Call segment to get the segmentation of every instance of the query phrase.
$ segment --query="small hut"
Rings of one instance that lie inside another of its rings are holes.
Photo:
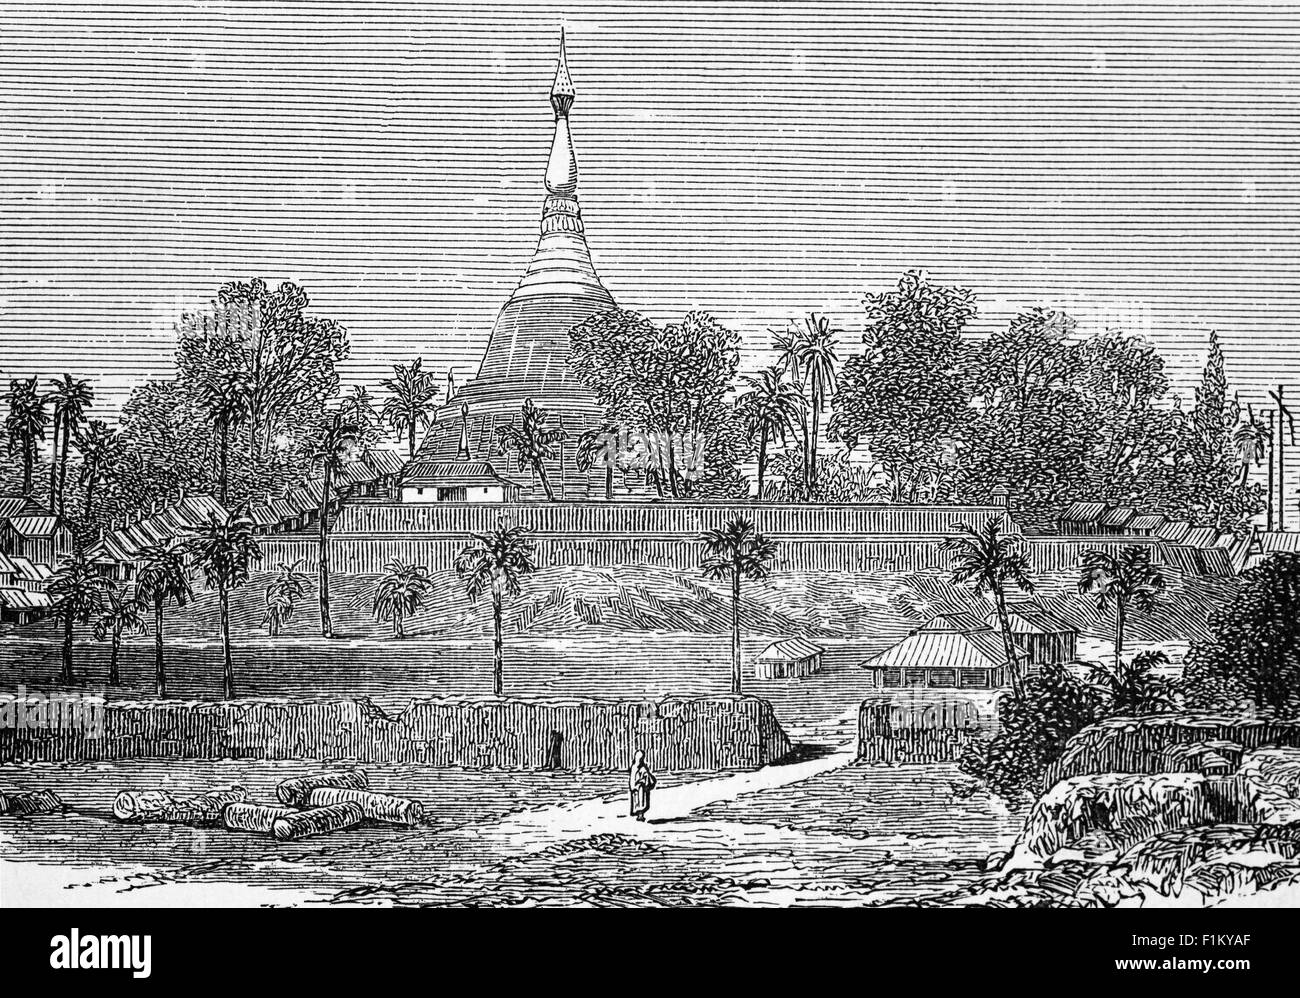
[[[755,676],[761,679],[790,678],[800,678],[820,671],[824,648],[803,638],[792,638],[773,642],[755,658]]]
[[[918,629],[892,647],[863,663],[862,668],[871,670],[875,687],[918,687],[972,689],[997,689],[1007,683],[1006,655],[1001,638],[990,629],[970,631]]]
[[[1027,663],[1031,668],[1049,663],[1062,664],[1077,660],[1077,629],[1057,618],[1039,606],[1027,604],[1011,604],[1007,609],[1009,627],[1013,641],[1027,653]],[[989,626],[996,629],[1000,626],[997,613],[992,611],[984,620]]]

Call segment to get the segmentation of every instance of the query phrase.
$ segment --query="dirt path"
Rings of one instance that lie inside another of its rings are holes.
[[[465,862],[456,862],[461,877],[516,857],[532,855],[558,843],[608,833],[650,840],[698,835],[701,823],[680,820],[709,805],[794,784],[847,765],[855,758],[853,741],[830,746],[822,740],[822,755],[806,760],[691,781],[655,790],[649,822],[637,822],[628,815],[626,794],[593,797],[572,803],[540,807],[450,829],[419,833],[354,849],[346,839],[331,837],[309,840],[321,846],[322,869],[337,861],[346,869],[365,852],[374,869],[365,879],[387,877],[390,862],[394,878],[424,875],[426,853],[429,875],[444,865],[440,861],[463,850]],[[125,862],[119,867],[74,868],[39,862],[18,862],[0,859],[0,907],[35,905],[105,907],[129,905],[184,906],[261,905],[310,905],[340,900],[338,886],[315,886],[301,878],[279,886],[234,880],[221,863],[201,864],[164,872],[139,862]],[[829,724],[823,734],[837,739],[843,736],[848,715]]]

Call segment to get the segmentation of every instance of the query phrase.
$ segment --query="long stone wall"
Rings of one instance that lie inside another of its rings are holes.
[[[389,716],[365,699],[247,699],[217,702],[157,700],[115,703],[87,697],[53,712],[44,700],[0,698],[0,763],[110,760],[136,757],[347,760],[362,762],[511,769],[618,770],[627,768],[635,751],[643,750],[652,768],[665,771],[753,769],[780,760],[791,748],[767,701],[751,697],[668,698],[647,702],[577,698],[532,699],[453,697],[412,701],[405,711]]]
[[[944,571],[951,566],[951,557],[941,546],[963,524],[977,526],[991,518],[1000,520],[1004,530],[1014,530],[1004,508],[996,506],[913,506],[882,504],[796,505],[761,503],[550,503],[410,505],[362,502],[345,506],[336,519],[331,540],[331,560],[335,571],[377,575],[393,558],[445,571],[474,534],[492,529],[501,517],[531,530],[539,567],[638,564],[693,571],[704,555],[700,534],[738,514],[753,520],[759,530],[779,542],[776,570],[874,572]],[[1037,573],[1073,572],[1087,547],[1113,551],[1129,543],[1153,547],[1156,563],[1163,563],[1158,540],[1149,536],[1025,537],[1026,550]],[[269,534],[262,539],[264,565],[300,563],[307,572],[315,567],[318,549],[315,533]]]
[[[861,704],[859,711],[857,759],[872,763],[928,763],[957,761],[970,740],[996,734],[997,725],[991,704],[961,697],[946,696],[932,701],[895,702],[870,699]]]
[[[1283,720],[1198,714],[1171,714],[1136,718],[1113,718],[1088,727],[1071,738],[1061,756],[1048,767],[1041,784],[1044,790],[1067,778],[1100,773],[1159,773],[1169,765],[1166,750],[1173,746],[1212,741],[1229,742],[1247,751],[1270,745],[1300,747],[1300,720]]]

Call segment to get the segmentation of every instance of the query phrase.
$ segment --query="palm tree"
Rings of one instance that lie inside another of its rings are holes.
[[[382,407],[382,420],[398,434],[406,433],[408,445],[408,458],[413,460],[415,455],[417,426],[427,427],[437,406],[437,386],[432,374],[422,371],[422,358],[417,357],[410,365],[398,364],[393,366],[394,376],[381,382],[391,395]]]
[[[512,423],[496,429],[501,449],[514,451],[520,465],[528,465],[540,478],[548,500],[555,501],[555,495],[546,470],[545,463],[557,457],[559,443],[565,436],[563,429],[553,429],[546,426],[547,410],[537,408],[529,398],[523,404],[521,425]]]
[[[1177,702],[1173,682],[1154,674],[1155,666],[1168,665],[1169,659],[1163,651],[1149,650],[1138,653],[1129,663],[1123,664],[1116,673],[1097,663],[1089,672],[1089,685],[1103,698],[1106,716],[1123,716],[1130,717],[1162,712],[1175,707]]]
[[[816,494],[816,464],[820,415],[834,391],[836,382],[835,367],[838,361],[835,349],[840,330],[832,328],[827,317],[811,313],[805,318],[803,328],[797,342],[799,359],[807,384],[812,423],[808,439],[806,470],[806,483],[810,499]]]
[[[579,471],[588,472],[598,464],[603,465],[605,472],[605,500],[610,501],[613,497],[613,473],[617,463],[616,432],[612,424],[602,424],[601,426],[587,430],[578,439],[576,454],[576,463]]]
[[[141,554],[139,573],[135,583],[135,595],[137,599],[153,607],[155,644],[155,694],[159,697],[167,696],[163,649],[164,640],[163,617],[164,607],[168,604],[178,607],[184,607],[192,596],[188,572],[180,545],[156,545],[145,549]]]
[[[51,389],[47,397],[52,403],[55,454],[51,465],[50,514],[62,515],[64,507],[64,485],[66,481],[66,468],[71,439],[85,420],[85,413],[93,400],[93,393],[87,380],[74,380],[70,374],[64,374],[61,379],[52,379],[49,383]]]
[[[121,642],[124,635],[145,634],[148,630],[145,617],[146,605],[124,590],[109,588],[106,594],[106,599],[98,617],[94,623],[93,634],[96,641],[111,640],[110,664],[108,682],[112,686],[120,685],[119,667],[119,655]]]
[[[1151,562],[1148,548],[1131,545],[1123,547],[1115,557],[1100,549],[1089,549],[1083,555],[1078,585],[1081,594],[1095,594],[1098,609],[1105,614],[1113,603],[1115,610],[1114,671],[1117,678],[1123,674],[1122,653],[1126,622],[1131,609],[1150,614],[1167,586],[1163,575]]]
[[[206,372],[198,388],[198,398],[217,435],[218,471],[218,499],[222,504],[226,503],[228,494],[230,437],[233,431],[248,422],[251,416],[251,379],[247,373],[233,366],[222,366]]]
[[[534,571],[533,550],[526,527],[509,526],[503,517],[493,532],[474,536],[475,543],[459,552],[455,562],[456,574],[465,581],[467,594],[472,604],[484,591],[492,594],[494,634],[493,695],[502,696],[503,673],[502,609],[504,597],[520,594],[522,577]]]
[[[776,368],[781,374],[788,377],[802,399],[804,399],[805,377],[802,362],[801,339],[794,331],[788,330],[782,334],[769,329],[773,337],[773,346],[778,356]],[[802,430],[802,459],[800,463],[803,468],[804,482],[806,493],[809,431],[807,407],[801,411],[800,425]]]
[[[74,683],[73,652],[74,623],[87,623],[102,609],[110,583],[82,551],[78,551],[62,560],[49,585],[48,594],[52,604],[63,620],[64,632],[62,650],[62,668],[61,681],[66,684]]]
[[[1233,436],[1233,444],[1241,463],[1241,486],[1246,486],[1252,464],[1257,466],[1263,463],[1267,458],[1270,440],[1270,436],[1267,426],[1257,419],[1253,412],[1253,408],[1248,403],[1246,420],[1235,429]]]
[[[11,380],[5,399],[8,409],[5,421],[5,430],[10,454],[16,449],[21,451],[23,462],[23,495],[30,496],[32,491],[37,442],[44,439],[49,421],[46,400],[37,390],[37,378]]]
[[[124,456],[124,451],[117,433],[103,420],[90,419],[84,431],[76,435],[75,445],[81,457],[81,465],[77,482],[84,489],[86,514],[90,514],[96,488],[111,477],[115,469],[119,467]]]
[[[366,386],[353,385],[349,394],[345,396],[340,404],[340,409],[345,420],[357,427],[359,441],[363,450],[368,453],[381,437],[381,420]]]
[[[731,581],[732,591],[732,669],[731,692],[736,695],[741,694],[740,597],[742,580],[760,580],[768,577],[778,544],[759,533],[751,521],[737,514],[720,527],[708,530],[701,537],[705,547],[706,558],[701,566],[706,578]]]
[[[783,380],[780,368],[773,367],[762,370],[758,377],[745,376],[743,381],[750,388],[736,399],[737,410],[744,422],[748,433],[759,438],[757,478],[758,498],[762,499],[768,443],[778,439],[784,444],[787,433],[793,433],[806,407],[802,393],[791,383]]]
[[[941,548],[953,556],[952,580],[957,583],[971,583],[977,594],[991,593],[995,601],[1003,644],[1014,696],[1020,700],[1023,695],[1017,650],[1011,635],[1005,592],[1007,583],[1015,584],[1022,592],[1032,593],[1031,567],[1026,556],[1017,550],[1022,540],[1015,536],[1000,536],[1000,521],[995,517],[989,519],[981,530],[976,530],[965,524],[957,524],[960,536],[948,537]]]
[[[385,566],[385,574],[375,586],[373,594],[373,611],[378,620],[392,620],[395,636],[400,639],[405,637],[404,619],[424,608],[434,583],[427,567],[407,564],[395,559]]]
[[[203,573],[206,587],[218,593],[219,621],[223,650],[223,695],[226,700],[234,698],[234,676],[230,632],[229,598],[231,591],[242,587],[248,582],[252,564],[262,560],[260,547],[254,536],[254,525],[241,509],[220,517],[214,512],[205,523],[195,529],[185,542],[186,550],[192,555],[195,566]]]
[[[265,597],[266,609],[261,623],[268,628],[268,635],[275,638],[293,617],[297,601],[305,597],[309,580],[305,574],[298,572],[297,568],[301,561],[297,561],[291,566],[280,562],[277,567],[280,574],[265,587]]]
[[[312,459],[322,466],[322,488],[319,515],[318,570],[318,589],[322,638],[333,638],[329,598],[329,515],[335,476],[342,468],[359,444],[359,430],[355,424],[345,422],[342,410],[326,415],[318,426],[312,452]]]

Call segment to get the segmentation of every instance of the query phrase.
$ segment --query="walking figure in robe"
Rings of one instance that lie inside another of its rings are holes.
[[[637,750],[629,774],[630,812],[638,821],[645,821],[645,815],[649,808],[651,792],[657,782],[646,761],[643,751]]]

